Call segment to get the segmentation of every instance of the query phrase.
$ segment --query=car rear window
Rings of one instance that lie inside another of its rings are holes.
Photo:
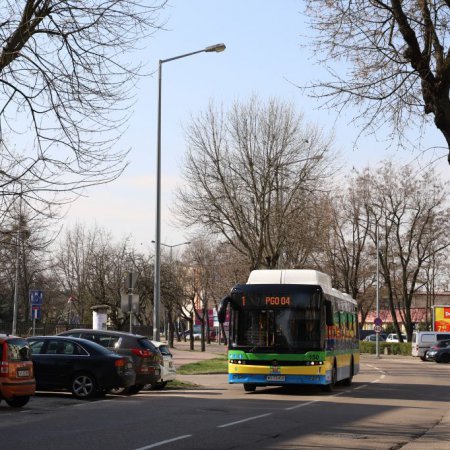
[[[160,344],[159,349],[162,355],[167,356],[171,356],[171,353],[167,345],[161,345]]]
[[[7,347],[7,357],[9,362],[13,362],[30,361],[31,359],[31,352],[28,343],[25,339],[19,338],[10,339],[5,342],[5,344]]]
[[[144,349],[150,350],[153,352],[157,352],[158,350],[150,341],[149,339],[145,338],[139,338],[138,341],[139,348]]]

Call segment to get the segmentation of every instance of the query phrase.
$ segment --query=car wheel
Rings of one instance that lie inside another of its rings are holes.
[[[12,407],[16,407],[16,408],[25,406],[28,402],[30,398],[30,396],[15,396],[17,397],[7,398],[5,399],[6,403],[10,406]]]
[[[426,355],[427,353],[426,351],[423,356],[420,356],[420,359],[423,361],[427,361]]]
[[[96,394],[96,382],[95,378],[91,375],[86,373],[80,373],[75,376],[72,381],[71,388],[72,393],[76,398],[81,399],[88,399],[94,397]]]
[[[248,383],[244,383],[244,388],[245,392],[254,392],[256,389],[256,385]]]
[[[158,382],[150,384],[152,390],[161,390],[165,388],[167,384],[167,382],[165,381],[163,382]]]

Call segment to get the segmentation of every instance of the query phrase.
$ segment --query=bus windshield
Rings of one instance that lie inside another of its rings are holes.
[[[238,347],[251,347],[251,351],[266,350],[273,349],[279,352],[287,351],[320,349],[321,321],[320,309],[296,309],[286,308],[284,309],[273,309],[261,310],[257,309],[236,311],[237,333],[235,344]]]

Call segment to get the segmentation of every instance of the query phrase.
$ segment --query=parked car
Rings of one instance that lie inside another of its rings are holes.
[[[201,340],[201,333],[202,332],[193,330],[193,339],[196,340]],[[184,333],[184,335],[186,339],[190,339],[190,330],[186,330]]]
[[[399,337],[397,333],[389,333],[386,339],[387,344],[388,343],[396,343],[400,342],[399,339]],[[407,342],[407,335],[402,333],[401,335],[403,340],[403,342]]]
[[[161,378],[161,373],[160,366],[163,361],[161,353],[147,337],[120,331],[81,329],[73,329],[68,331],[60,333],[59,336],[69,336],[83,338],[97,343],[122,356],[127,356],[132,360],[134,369],[136,373],[136,381],[134,385],[120,391],[115,392],[130,395],[138,393],[145,385],[159,382]]]
[[[164,343],[157,341],[151,341],[160,351],[163,359],[163,363],[161,365],[161,377],[160,381],[151,384],[151,389],[156,389],[154,390],[162,389],[166,386],[169,381],[173,381],[176,377],[176,370],[172,354],[168,345]]]
[[[28,342],[25,339],[11,335],[0,334],[0,400],[4,399],[9,406],[16,407],[22,407],[26,405],[31,397],[35,392],[35,381],[30,349]]]
[[[444,332],[427,331],[425,332],[414,332],[412,338],[412,349],[411,354],[415,357],[420,357],[423,361],[427,361],[426,355],[429,349],[434,346],[440,341],[450,339],[450,333]]]
[[[201,326],[197,325],[195,325],[193,329],[193,334],[194,340],[201,340]],[[216,333],[214,329],[210,329],[209,334],[209,336],[210,340],[214,340],[216,337]],[[190,330],[187,330],[183,332],[186,339],[190,339]],[[206,337],[206,332],[207,332],[205,327],[205,339]]]
[[[130,360],[113,352],[94,342],[83,339],[59,336],[41,336],[27,338],[30,345],[36,381],[36,390],[54,390],[65,389],[70,390],[75,397],[81,399],[87,399],[104,394],[114,388],[128,387],[135,384],[136,375]]]
[[[367,336],[362,340],[372,342],[376,342],[377,337],[376,334],[372,334]],[[380,343],[386,341],[387,334],[382,334],[380,333],[378,337]]]
[[[426,360],[433,360],[438,363],[450,363],[450,340],[442,340],[435,345],[430,348],[426,353]]]

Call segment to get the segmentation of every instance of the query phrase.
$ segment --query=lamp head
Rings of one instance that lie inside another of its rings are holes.
[[[226,48],[225,44],[221,43],[220,43],[210,46],[209,46],[204,49],[205,52],[221,52],[225,50]]]

